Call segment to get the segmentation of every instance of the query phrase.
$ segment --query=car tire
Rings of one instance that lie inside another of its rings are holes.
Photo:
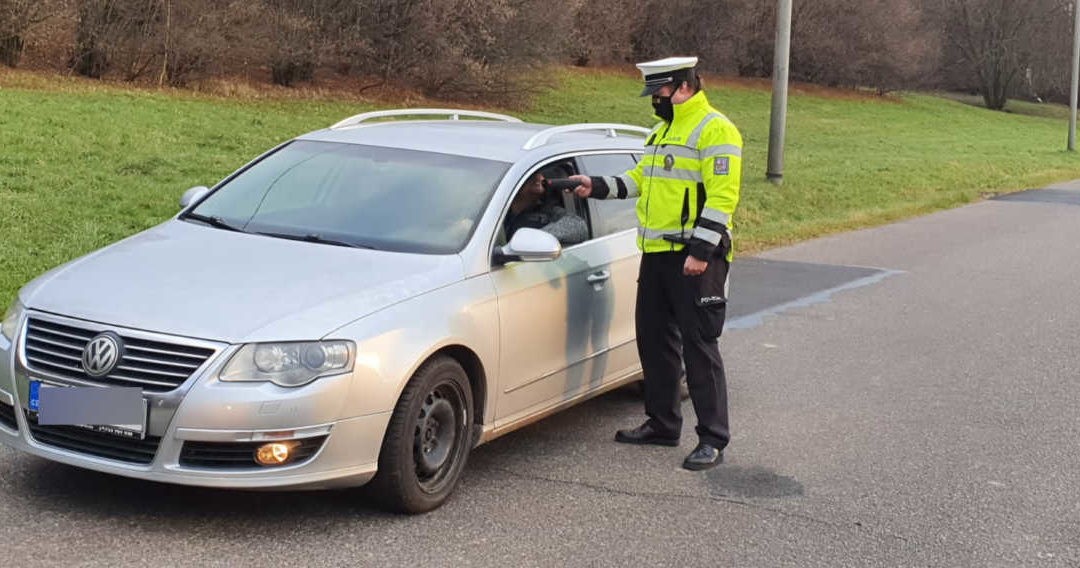
[[[464,370],[455,359],[445,356],[436,356],[422,365],[407,384],[393,412],[381,449],[376,476],[369,485],[369,494],[391,511],[412,514],[428,512],[442,505],[456,487],[472,445],[471,426],[473,406],[470,383]]]

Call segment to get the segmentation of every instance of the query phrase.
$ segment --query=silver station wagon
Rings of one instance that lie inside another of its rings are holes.
[[[98,471],[154,481],[222,488],[329,488],[373,484],[372,494],[394,510],[423,513],[441,505],[456,485],[471,448],[575,403],[641,378],[633,322],[639,254],[634,200],[586,201],[543,181],[575,174],[615,175],[635,166],[648,130],[620,124],[535,125],[494,113],[422,109],[365,113],[286,142],[259,157],[213,187],[187,190],[176,218],[56,268],[25,285],[3,319],[0,341],[0,442],[37,456]],[[118,417],[70,424],[56,419],[60,403],[75,417],[81,400],[106,407]],[[539,224],[518,226],[520,203],[545,213]],[[546,222],[574,229],[557,238]]]

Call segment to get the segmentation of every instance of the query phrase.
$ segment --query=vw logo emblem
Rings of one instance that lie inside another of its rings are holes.
[[[120,337],[110,332],[105,332],[94,337],[85,347],[82,356],[82,366],[86,373],[93,377],[101,377],[110,373],[120,361],[122,354],[122,342]]]

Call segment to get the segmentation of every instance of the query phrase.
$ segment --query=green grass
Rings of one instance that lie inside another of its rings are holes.
[[[178,196],[191,185],[211,185],[271,145],[375,106],[368,102],[251,99],[240,101],[176,91],[138,91],[72,79],[0,74],[0,307],[9,304],[19,286],[47,269],[153,225],[176,213]],[[985,194],[1039,186],[1054,181],[1080,177],[1080,158],[1063,150],[1067,126],[1061,118],[994,112],[939,97],[912,94],[889,100],[857,95],[834,97],[825,92],[795,93],[790,103],[785,184],[779,188],[764,181],[768,134],[769,94],[757,88],[713,82],[708,90],[712,102],[738,125],[745,138],[743,198],[736,216],[737,249],[746,252],[848,229],[869,226],[970,202]],[[538,78],[537,84],[554,85],[541,91],[517,114],[528,120],[550,123],[597,121],[651,125],[649,102],[638,98],[638,81],[628,75],[557,70]]]
[[[1066,105],[1051,103],[1038,103],[1029,101],[1009,100],[1003,112],[1007,113],[1055,119],[1066,121],[1070,119],[1070,109]],[[952,93],[941,93],[939,96],[981,108],[985,108],[985,103],[982,96]]]

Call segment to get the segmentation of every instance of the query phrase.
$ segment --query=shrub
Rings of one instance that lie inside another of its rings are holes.
[[[26,34],[36,25],[51,16],[53,10],[60,8],[61,0],[0,0],[0,63],[13,67],[17,66],[21,58],[25,45]]]

